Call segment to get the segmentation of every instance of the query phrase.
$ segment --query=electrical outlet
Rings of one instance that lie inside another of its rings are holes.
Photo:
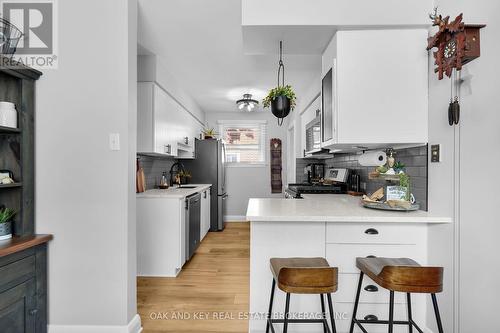
[[[109,136],[109,147],[111,151],[119,151],[120,149],[120,138],[119,133],[110,133]]]
[[[432,163],[436,163],[441,162],[441,149],[440,144],[434,144],[436,145],[431,145],[431,161]]]

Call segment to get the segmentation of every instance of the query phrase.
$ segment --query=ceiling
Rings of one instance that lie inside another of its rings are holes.
[[[321,58],[316,49],[310,54],[286,54],[288,37],[293,48],[297,52],[297,41],[292,41],[294,35],[289,32],[281,33],[274,31],[269,36],[276,40],[276,48],[270,55],[269,38],[265,42],[267,46],[259,48],[259,52],[248,53],[248,44],[245,48],[244,37],[241,24],[241,1],[237,0],[139,0],[139,29],[138,42],[146,49],[160,57],[162,63],[175,79],[205,112],[238,112],[235,103],[245,93],[252,93],[256,99],[261,100],[269,89],[277,84],[278,40],[284,38],[286,75],[285,80],[294,87],[299,98],[320,75],[321,65]],[[258,38],[250,31],[253,50],[258,46]],[[323,45],[329,39],[326,35],[334,32],[323,32],[321,36]],[[298,38],[304,40],[304,34],[297,34]]]

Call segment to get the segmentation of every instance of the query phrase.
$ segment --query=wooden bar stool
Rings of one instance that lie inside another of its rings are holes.
[[[283,323],[283,333],[287,333],[288,323],[323,323],[323,332],[327,333],[336,332],[331,294],[337,290],[338,272],[338,268],[330,267],[326,259],[322,258],[271,258],[270,263],[273,278],[270,299],[269,309],[267,317],[266,333],[269,333],[269,329],[275,333],[273,323]],[[322,319],[289,319],[290,293],[301,294],[319,294],[321,299]],[[284,319],[272,319],[272,311],[276,282],[278,282],[278,288],[286,293],[286,299]],[[324,294],[327,294],[332,330],[330,330],[326,316],[324,298]]]
[[[364,333],[368,333],[362,324],[388,324],[388,333],[393,333],[393,325],[407,325],[409,333],[413,333],[413,327],[415,327],[419,333],[424,333],[412,319],[411,300],[411,293],[427,293],[431,294],[433,304],[439,333],[443,333],[442,325],[435,293],[441,292],[443,288],[443,267],[423,267],[413,260],[406,258],[386,258],[368,257],[366,258],[356,258],[356,266],[361,270],[360,274],[352,319],[349,333],[353,333],[355,323]],[[365,274],[380,286],[390,291],[389,314],[389,320],[361,320],[356,318],[356,314],[358,306],[363,278]],[[394,292],[402,292],[406,293],[407,297],[408,321],[394,321]]]

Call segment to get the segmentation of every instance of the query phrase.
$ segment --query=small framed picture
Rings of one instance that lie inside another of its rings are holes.
[[[386,200],[402,200],[406,201],[408,196],[408,189],[407,187],[397,186],[387,186],[386,189]]]

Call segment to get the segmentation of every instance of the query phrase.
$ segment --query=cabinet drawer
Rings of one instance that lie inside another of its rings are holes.
[[[389,304],[389,291],[379,286],[371,279],[365,275],[363,279],[362,287],[360,297],[360,303],[369,303]],[[339,274],[339,278],[338,291],[333,296],[335,301],[338,302],[354,303],[359,279],[359,274],[347,274]],[[395,303],[406,304],[406,294],[402,293],[395,293]]]
[[[425,256],[425,249],[423,249],[414,245],[410,245],[366,244],[326,244],[326,258],[331,266],[335,266],[338,267],[340,273],[359,273],[359,271],[356,267],[356,258],[371,256],[400,258],[405,257],[413,259],[422,264],[424,264]]]
[[[4,266],[0,267],[0,292],[10,288],[31,278],[35,276],[35,256],[30,256],[23,259],[14,262]]]
[[[354,303],[335,303],[334,310],[338,315],[336,321],[336,325],[338,333],[344,333],[349,332],[350,325]],[[388,304],[359,304],[357,314],[357,318],[362,319],[368,316],[375,316],[380,320],[388,320],[389,307]],[[394,311],[394,320],[406,320],[407,318],[406,305],[402,304],[395,304]],[[388,326],[379,324],[375,325],[371,325],[365,324],[364,326],[367,331],[371,333],[386,332],[388,331]],[[394,325],[394,333],[408,333],[408,326]],[[354,331],[356,333],[362,332],[356,325]]]
[[[425,240],[425,226],[417,225],[387,224],[343,223],[327,223],[326,230],[326,243],[338,243],[391,244],[416,244]]]

